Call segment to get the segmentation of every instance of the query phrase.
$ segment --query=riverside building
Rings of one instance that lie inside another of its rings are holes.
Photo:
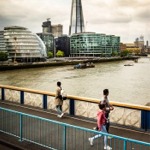
[[[0,52],[7,52],[6,49],[5,41],[4,36],[4,31],[0,31]]]
[[[80,33],[71,35],[70,40],[70,56],[74,57],[87,56],[99,57],[108,56],[112,56],[114,54],[119,54],[120,52],[120,38],[119,36],[109,35],[101,34],[93,32],[82,32],[84,33]]]
[[[20,61],[25,61],[29,62],[36,61],[46,60],[47,55],[46,50],[46,48],[42,40],[35,34],[34,34],[26,28],[24,27],[15,26],[11,26],[9,27],[5,27],[4,30],[4,37],[6,48],[7,53],[8,51],[8,57],[13,60]]]

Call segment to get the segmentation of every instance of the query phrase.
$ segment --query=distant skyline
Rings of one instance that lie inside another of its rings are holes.
[[[121,42],[127,43],[128,42],[134,42],[137,37],[144,36],[145,43],[148,40],[150,44],[150,1],[148,0],[82,0],[83,13],[84,17],[85,25],[86,32],[90,32],[103,33],[109,35],[115,35],[121,37]],[[42,32],[42,22],[47,20],[47,18],[51,18],[52,25],[59,24],[63,24],[63,33],[68,35],[69,30],[71,7],[72,0],[0,0],[0,31],[6,26],[22,26],[27,28],[34,33]]]

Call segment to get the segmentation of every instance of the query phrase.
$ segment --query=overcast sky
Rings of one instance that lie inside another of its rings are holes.
[[[99,33],[104,33],[108,35],[116,35],[121,37],[121,42],[134,42],[135,38],[139,37],[142,35],[144,36],[144,40],[150,42],[150,0],[82,0],[83,13],[84,17],[86,31],[89,31]],[[35,33],[43,31],[41,26],[43,21],[46,21],[47,18],[51,18],[52,25],[59,24],[63,24],[63,33],[68,35],[69,29],[70,20],[71,4],[71,0],[0,0],[0,31],[6,26],[10,26],[14,25],[26,27],[31,31]]]

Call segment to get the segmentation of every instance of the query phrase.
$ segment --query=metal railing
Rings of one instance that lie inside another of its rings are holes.
[[[53,92],[48,92],[36,90],[32,90],[30,89],[11,86],[4,85],[0,85],[0,98],[3,102],[4,100],[22,104],[23,105],[28,105],[45,109],[51,110],[55,110],[55,106],[54,101],[55,93]],[[131,105],[131,104],[115,102],[111,101],[110,103],[116,108],[110,113],[110,117],[111,123],[117,124],[134,128],[139,129],[146,130],[144,131],[150,130],[150,107],[146,106],[136,105]],[[100,100],[91,98],[72,96],[73,95],[68,95],[67,97],[68,99],[64,101],[63,110],[67,113],[71,115],[77,116],[81,116],[88,119],[92,119],[94,120],[96,119],[96,115],[98,108],[97,104],[98,104]]]
[[[108,145],[113,148],[111,149],[120,150],[134,150],[132,149],[141,150],[146,150],[150,149],[150,143],[148,143],[131,139],[129,139],[122,137],[110,134],[108,134],[96,131],[81,127],[71,125],[51,120],[36,116],[23,113],[22,113],[8,109],[2,108],[0,106],[0,121],[1,119],[0,128],[0,132],[3,132],[10,135],[18,137],[20,141],[24,140],[33,143],[38,144],[38,145],[52,149],[63,150],[73,150],[78,149],[87,150],[89,149],[100,150],[104,149],[103,138],[104,135],[109,136],[108,135],[112,137],[112,139],[108,140]],[[95,135],[95,134],[99,134],[103,135],[101,138],[96,139],[94,142],[94,146],[92,148],[90,145],[88,138]]]

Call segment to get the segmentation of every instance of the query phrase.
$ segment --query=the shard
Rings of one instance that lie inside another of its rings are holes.
[[[85,30],[84,21],[82,8],[82,4],[81,0],[72,0],[71,15],[70,22],[69,31],[69,35],[73,35],[71,34],[76,33],[84,32]]]

